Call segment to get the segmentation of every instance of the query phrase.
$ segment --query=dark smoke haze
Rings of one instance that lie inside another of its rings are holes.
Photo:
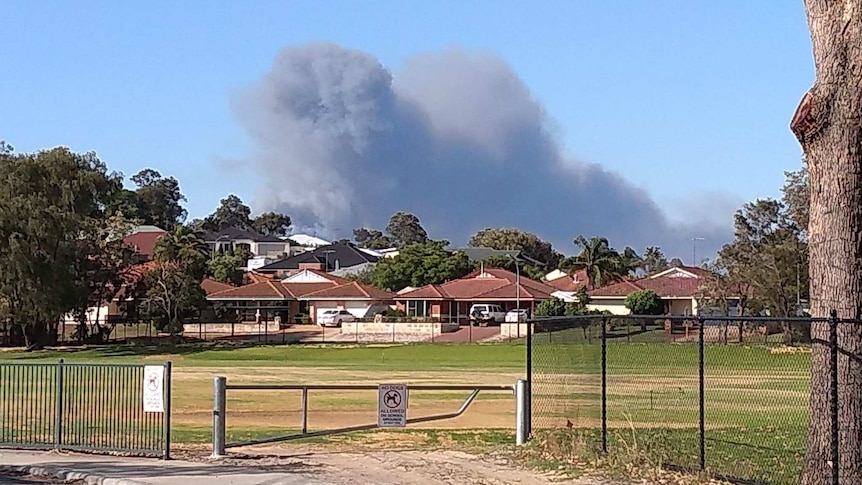
[[[640,251],[647,245],[661,245],[667,254],[691,261],[692,236],[705,237],[697,252],[707,257],[730,237],[731,213],[722,214],[719,221],[699,220],[683,225],[671,223],[649,195],[610,170],[567,158],[550,130],[550,119],[522,81],[504,60],[486,53],[468,53],[458,49],[415,56],[394,76],[372,55],[330,44],[314,44],[284,49],[263,78],[235,100],[235,110],[256,145],[249,162],[265,181],[253,205],[257,211],[279,210],[291,215],[297,228],[333,237],[349,237],[353,228],[363,226],[382,228],[397,209],[416,213],[431,236],[463,244],[471,234],[484,227],[516,227],[539,234],[565,253],[575,252],[571,241],[577,234],[606,236],[617,249],[629,244]],[[624,137],[607,143],[625,143]]]

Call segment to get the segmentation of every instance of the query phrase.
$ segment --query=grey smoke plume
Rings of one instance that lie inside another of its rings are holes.
[[[369,54],[330,44],[313,44],[284,49],[276,58],[270,71],[235,101],[235,111],[256,144],[250,162],[266,181],[253,205],[258,210],[280,210],[290,214],[297,225],[334,237],[347,236],[358,226],[383,227],[391,214],[400,209],[416,213],[432,236],[461,244],[478,229],[489,227],[517,227],[537,233],[565,252],[574,252],[571,241],[576,234],[607,236],[615,247],[661,245],[669,255],[691,255],[691,237],[705,237],[697,252],[706,256],[729,238],[730,214],[718,223],[700,220],[688,227],[670,223],[648,194],[601,166],[567,159],[549,128],[551,124],[542,107],[533,97],[524,83],[501,58],[485,53],[469,53],[456,49],[413,57],[395,76]]]

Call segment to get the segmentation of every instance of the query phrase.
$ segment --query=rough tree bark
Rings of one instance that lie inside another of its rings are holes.
[[[811,35],[816,73],[815,83],[802,99],[791,123],[791,129],[799,140],[809,163],[811,190],[809,232],[811,308],[813,316],[824,317],[834,308],[842,318],[862,319],[862,0],[804,0]],[[841,484],[862,484],[862,325],[839,324],[839,439]],[[832,466],[830,448],[830,362],[828,324],[812,324],[813,362],[810,403],[810,421],[806,456],[801,484],[806,485],[831,484]]]

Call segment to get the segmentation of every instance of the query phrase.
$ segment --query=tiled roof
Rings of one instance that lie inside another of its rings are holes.
[[[575,292],[580,288],[588,284],[588,277],[585,270],[578,270],[572,275],[566,275],[546,282],[544,283],[560,291]]]
[[[268,236],[252,231],[248,231],[230,227],[217,231],[211,232],[204,234],[204,240],[208,243],[213,243],[221,241],[240,240],[250,240],[254,242],[277,243],[284,243],[283,240],[275,236]]]
[[[269,280],[233,288],[208,295],[207,298],[213,300],[291,300],[295,299],[290,293],[280,282]]]
[[[287,270],[298,269],[301,263],[314,263],[329,264],[329,269],[335,269],[337,261],[339,268],[350,267],[369,262],[377,262],[379,258],[361,251],[352,244],[345,244],[339,243],[326,246],[322,246],[310,251],[304,252],[272,263],[257,269],[258,272],[271,272]]]
[[[350,282],[348,283],[332,287],[315,292],[307,294],[303,297],[310,300],[319,299],[337,299],[341,298],[348,299],[360,299],[391,300],[395,297],[393,294],[370,286],[361,284],[357,282]]]
[[[234,288],[233,286],[208,278],[206,278],[202,281],[201,286],[205,293],[208,295],[219,292],[229,290]]]
[[[622,282],[595,289],[589,292],[590,296],[597,297],[623,297],[636,291],[647,290],[654,290],[661,298],[685,298],[697,296],[700,290],[700,285],[704,276],[709,275],[709,271],[701,268],[689,267],[681,267],[669,270],[656,275],[635,280]],[[675,270],[679,269],[695,276],[690,276]]]
[[[494,268],[487,268],[483,270],[478,270],[460,279],[445,283],[441,285],[428,285],[397,296],[398,300],[443,299],[468,300],[483,299],[514,299],[518,297],[517,274],[504,269]],[[547,299],[556,289],[552,287],[521,275],[520,298],[527,300],[533,299],[538,300]]]
[[[145,231],[137,232],[125,237],[123,240],[126,244],[133,247],[136,252],[148,259],[152,259],[155,245],[157,240],[163,236],[167,232],[160,230],[156,231]]]

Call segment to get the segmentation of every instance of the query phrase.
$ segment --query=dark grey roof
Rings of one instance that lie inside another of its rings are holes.
[[[523,254],[518,250],[501,250],[484,247],[467,247],[455,249],[454,251],[463,253],[472,261],[482,261],[494,257],[511,257],[521,262],[535,266],[545,266],[545,263],[541,262]]]
[[[204,234],[204,239],[206,243],[214,243],[217,241],[244,240],[251,240],[255,242],[262,242],[281,243],[286,242],[275,236],[263,235],[253,231],[248,231],[230,227],[217,231]]]
[[[327,270],[332,270],[337,268],[345,268],[355,266],[360,264],[377,262],[379,258],[360,250],[350,243],[336,243],[298,254],[272,263],[257,269],[258,272],[272,272],[286,270],[298,269],[301,263],[320,263],[324,265],[328,264]]]

